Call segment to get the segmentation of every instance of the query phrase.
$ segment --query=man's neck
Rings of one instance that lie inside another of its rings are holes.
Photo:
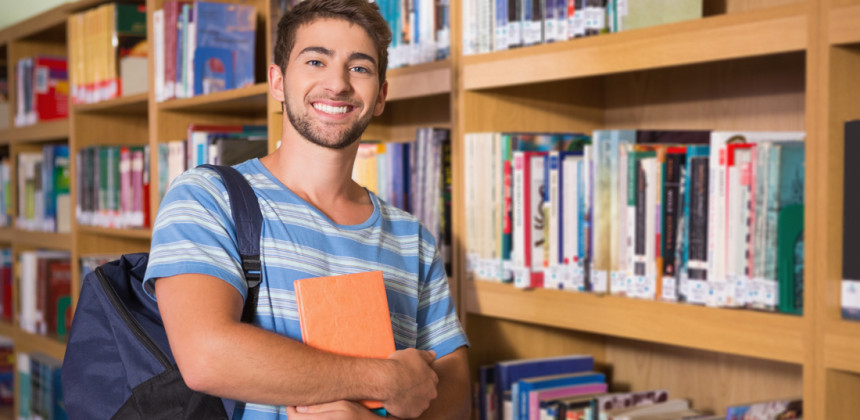
[[[280,148],[262,159],[263,165],[286,187],[338,223],[347,225],[362,223],[372,212],[372,205],[366,192],[352,180],[352,171],[358,146],[358,142],[343,149],[331,149],[316,145],[300,137],[284,136]]]

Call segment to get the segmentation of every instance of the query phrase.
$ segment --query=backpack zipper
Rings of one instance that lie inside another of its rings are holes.
[[[130,330],[137,338],[162,365],[167,369],[171,368],[172,364],[167,356],[150,337],[139,323],[131,314],[119,298],[115,290],[106,277],[101,267],[97,267],[95,271],[100,283],[113,307],[114,307]]]

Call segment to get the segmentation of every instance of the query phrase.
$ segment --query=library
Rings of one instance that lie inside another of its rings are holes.
[[[364,131],[352,178],[387,202],[412,213],[436,236],[459,317],[470,341],[469,358],[473,387],[473,418],[562,418],[587,405],[593,418],[611,398],[642,393],[640,409],[606,411],[617,418],[737,418],[756,403],[770,403],[772,417],[801,407],[806,419],[856,419],[860,403],[860,266],[854,267],[857,225],[849,216],[860,208],[851,159],[860,148],[860,53],[860,0],[456,0],[375,0],[392,31],[385,110]],[[209,2],[162,0],[53,0],[44,11],[4,5],[17,20],[0,23],[0,419],[58,417],[59,374],[84,274],[124,253],[149,252],[153,221],[170,180],[201,163],[235,164],[276,150],[282,134],[283,107],[270,96],[266,78],[280,16],[300,0],[213,0]]]

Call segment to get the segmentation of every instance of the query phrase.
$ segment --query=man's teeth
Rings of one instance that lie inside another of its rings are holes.
[[[348,106],[344,106],[336,107],[318,103],[313,105],[315,109],[330,114],[342,114],[348,111]]]

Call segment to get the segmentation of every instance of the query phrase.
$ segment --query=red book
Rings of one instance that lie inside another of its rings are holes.
[[[395,351],[395,347],[383,275],[380,271],[312,278],[294,281],[294,286],[303,342],[312,347],[340,355],[384,359]],[[367,407],[373,409],[382,407],[381,402],[361,401]]]
[[[42,121],[66,118],[68,114],[68,108],[69,90],[66,58],[60,57],[36,56],[34,60],[34,76],[33,80],[34,106],[38,120]]]

